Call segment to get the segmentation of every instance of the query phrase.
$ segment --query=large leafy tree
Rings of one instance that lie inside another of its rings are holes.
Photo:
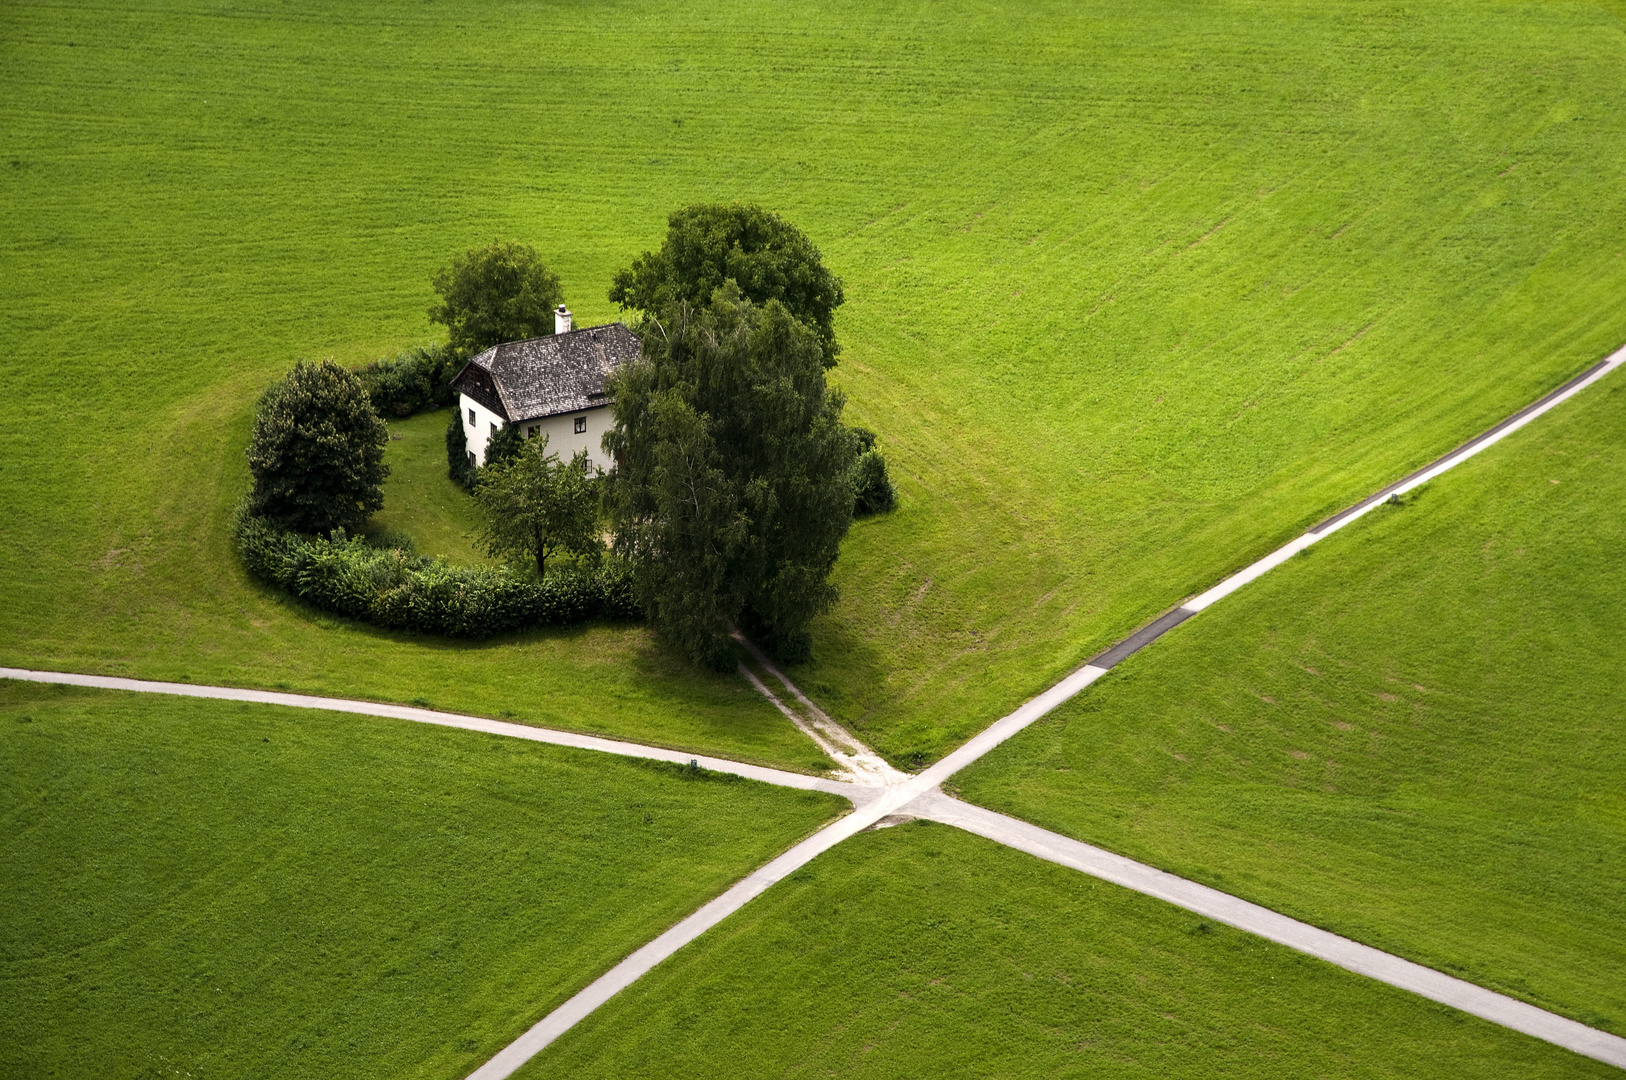
[[[382,461],[389,431],[372,406],[367,388],[355,374],[330,360],[298,363],[285,381],[273,387],[262,399],[254,425],[248,455],[253,484],[248,511],[285,527],[304,533],[330,533],[337,528],[354,529],[364,524],[369,514],[383,507],[382,483],[390,470]]]
[[[858,441],[840,421],[844,397],[826,385],[823,341],[776,298],[757,305],[727,282],[701,307],[679,298],[644,324],[643,357],[613,378],[614,424],[604,443],[618,461],[610,497],[617,549],[634,561],[637,596],[656,627],[698,661],[724,669],[730,661],[729,625],[741,622],[783,659],[798,660],[808,654],[808,623],[837,597],[828,577],[853,516],[854,494],[850,476]]]
[[[598,524],[599,499],[595,477],[590,476],[586,451],[579,451],[571,462],[562,462],[557,454],[548,454],[546,436],[529,439],[516,454],[485,469],[474,495],[485,515],[481,538],[487,554],[534,563],[538,575],[545,574],[547,559],[560,552],[594,556],[601,548]]]
[[[519,242],[494,240],[491,244],[459,254],[433,276],[432,283],[442,300],[428,309],[430,321],[447,326],[450,346],[462,360],[501,342],[544,336],[553,333],[553,310],[562,300],[562,286],[557,276],[545,266],[535,249]]]
[[[745,298],[758,305],[777,299],[792,315],[812,328],[819,340],[824,367],[834,366],[839,349],[833,330],[834,311],[844,300],[841,281],[823,265],[820,253],[804,233],[772,212],[753,205],[731,204],[696,204],[670,214],[667,238],[657,252],[647,252],[616,274],[608,297],[623,307],[649,313],[662,312],[681,300],[695,307],[707,306],[714,291],[726,281],[733,280]]]

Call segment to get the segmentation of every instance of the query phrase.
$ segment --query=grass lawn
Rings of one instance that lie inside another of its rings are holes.
[[[964,797],[1117,851],[1616,1033],[1626,1032],[1626,632],[1626,377],[1617,373],[1545,418],[1425,487],[1399,508],[1384,508],[1323,542],[1125,662],[1081,697],[960,776]]]
[[[1151,900],[941,825],[915,824],[860,835],[810,864],[596,1012],[520,1071],[520,1078],[838,1076],[861,1078],[977,1077],[1254,1078],[1347,1077],[1618,1077],[1610,1068]]]
[[[491,562],[475,544],[480,524],[479,511],[468,493],[448,477],[444,437],[450,413],[445,409],[389,421],[390,439],[384,459],[391,471],[384,484],[385,508],[370,518],[369,531],[403,533],[411,538],[419,552],[466,564]]]
[[[246,580],[225,533],[246,481],[243,451],[253,400],[299,356],[361,362],[428,337],[429,274],[455,250],[499,236],[525,237],[547,253],[583,326],[615,317],[604,294],[613,270],[661,239],[665,212],[690,200],[748,198],[780,210],[814,236],[851,297],[838,320],[850,417],[879,431],[903,495],[899,511],[856,527],[837,572],[845,598],[816,629],[816,661],[793,674],[834,713],[899,762],[931,759],[1148,616],[1514,408],[1626,339],[1626,29],[1619,4],[1182,2],[899,5],[841,2],[794,10],[754,0],[589,5],[308,3],[246,9],[152,0],[116,7],[16,2],[0,11],[0,352],[13,388],[0,427],[0,663],[239,683],[437,703],[797,765],[806,751],[766,705],[676,663],[637,628],[601,628],[470,645],[407,639],[317,618]]]
[[[7,1005],[0,1013],[0,1074],[12,1077],[459,1077],[620,958],[844,807],[833,797],[711,777],[689,779],[677,768],[366,717],[0,682],[0,975]]]

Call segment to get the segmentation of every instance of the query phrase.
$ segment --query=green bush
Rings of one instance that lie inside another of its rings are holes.
[[[454,407],[446,434],[446,443],[448,459],[448,476],[467,490],[472,491],[478,481],[478,470],[470,459],[465,430],[460,409]]]
[[[628,567],[614,559],[592,569],[566,568],[543,577],[510,568],[467,567],[416,554],[406,547],[381,548],[336,529],[330,539],[291,533],[245,511],[240,513],[236,532],[240,554],[251,573],[321,609],[389,628],[461,638],[480,638],[534,627],[571,625],[595,618],[641,620]]]
[[[506,423],[495,431],[489,438],[485,450],[482,472],[500,466],[517,459],[527,443],[518,424]]]
[[[300,361],[283,381],[268,389],[258,405],[247,455],[253,485],[249,500],[252,513],[270,519],[285,528],[312,533],[359,528],[383,503],[382,484],[390,469],[382,460],[388,440],[388,429],[377,414],[359,377],[329,359],[314,363]]]
[[[380,415],[401,418],[450,404],[454,398],[450,383],[462,366],[448,346],[433,344],[411,348],[393,358],[384,358],[357,369],[356,373],[367,390],[374,408]]]
[[[877,450],[869,449],[862,452],[854,464],[851,476],[855,494],[855,515],[865,515],[890,511],[896,506],[896,493],[888,475],[884,458]]]

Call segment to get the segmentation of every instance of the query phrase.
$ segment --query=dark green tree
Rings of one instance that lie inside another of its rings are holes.
[[[858,442],[859,454],[854,464],[852,478],[855,495],[855,515],[860,516],[890,511],[896,506],[896,494],[888,474],[885,461],[876,446],[876,435],[862,426],[850,429]]]
[[[516,424],[505,424],[489,437],[485,447],[483,469],[490,469],[516,458],[527,445],[527,441]]]
[[[727,280],[733,280],[746,298],[759,306],[773,299],[814,330],[820,343],[824,366],[834,366],[839,349],[833,330],[834,311],[844,300],[841,281],[824,266],[819,251],[803,232],[773,213],[751,204],[696,204],[670,214],[667,237],[658,252],[647,252],[616,274],[608,298],[622,306],[649,314],[664,311],[680,300],[694,307],[707,306],[714,291]]]
[[[546,436],[529,439],[516,455],[485,469],[475,495],[485,517],[481,532],[481,542],[488,555],[533,563],[539,576],[546,573],[546,560],[561,551],[581,556],[596,556],[602,548],[598,524],[599,497],[596,478],[589,473],[587,451],[579,451],[570,462],[561,462],[557,454],[548,454]]]
[[[609,496],[617,550],[632,560],[637,598],[657,628],[697,661],[726,669],[730,660],[729,626],[740,622],[783,660],[805,659],[809,644],[808,623],[837,597],[828,577],[853,516],[851,474],[858,440],[839,422],[844,398],[825,384],[824,348],[818,335],[775,298],[757,306],[726,282],[702,308],[680,299],[646,322],[642,359],[613,377],[614,425],[604,444],[619,462]]]
[[[454,407],[445,436],[448,461],[448,477],[466,489],[472,491],[477,481],[477,468],[470,458],[466,434],[460,409]]]
[[[382,461],[389,431],[372,406],[366,387],[355,374],[328,359],[317,363],[299,362],[284,382],[272,387],[261,400],[247,454],[253,483],[248,512],[298,532],[328,534],[337,528],[356,529],[364,524],[369,514],[383,507],[382,483],[390,470]]]
[[[557,276],[545,266],[533,247],[516,242],[495,240],[488,246],[463,252],[435,274],[431,281],[442,300],[428,309],[430,321],[447,326],[450,348],[463,360],[501,342],[544,336],[553,333],[553,309],[562,301],[562,286]]]

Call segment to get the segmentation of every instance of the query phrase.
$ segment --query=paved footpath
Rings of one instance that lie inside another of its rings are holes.
[[[0,677],[353,712],[424,722],[624,755],[687,763],[785,786],[833,792],[853,800],[855,810],[774,859],[625,959],[548,1015],[469,1076],[469,1080],[502,1080],[621,990],[774,884],[838,843],[894,814],[932,818],[1232,925],[1362,974],[1621,1068],[1626,1068],[1626,1040],[1349,940],[1218,891],[1015,819],[952,799],[938,789],[945,780],[1090,685],[1118,663],[1158,637],[1394,496],[1415,488],[1496,443],[1626,363],[1625,347],[1454,451],[1331,518],[1114,645],[923,772],[911,777],[875,776],[870,784],[844,783],[678,751],[410,707],[293,694],[0,668]],[[803,697],[781,674],[777,676],[797,698]]]

